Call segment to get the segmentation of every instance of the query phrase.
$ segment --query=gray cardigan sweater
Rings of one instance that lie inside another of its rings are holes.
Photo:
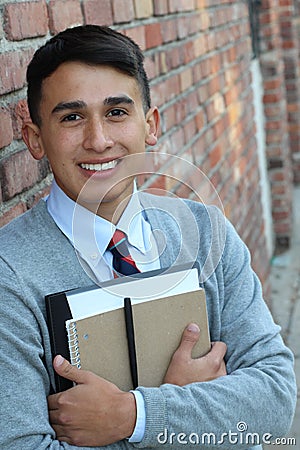
[[[257,443],[258,435],[270,434],[274,438],[287,433],[292,420],[296,399],[296,392],[292,354],[284,345],[279,334],[280,328],[275,324],[262,298],[260,283],[250,267],[249,253],[232,226],[216,208],[192,202],[151,196],[144,193],[142,202],[161,251],[161,268],[195,259],[202,269],[200,284],[205,288],[211,339],[224,341],[228,347],[226,358],[228,375],[209,382],[195,383],[182,387],[167,384],[153,388],[138,387],[145,399],[146,413],[146,432],[142,442],[134,445],[124,441],[105,447],[111,450],[137,448],[164,448],[168,449],[195,448],[195,442],[200,448],[245,449]],[[46,323],[44,298],[47,294],[74,288],[91,286],[92,282],[80,264],[72,245],[59,229],[49,214],[44,201],[40,201],[35,207],[0,230],[0,367],[1,379],[0,402],[0,449],[7,450],[79,449],[55,439],[55,434],[48,421],[47,398],[54,383],[49,337]],[[246,433],[256,433],[253,438],[246,440]]]

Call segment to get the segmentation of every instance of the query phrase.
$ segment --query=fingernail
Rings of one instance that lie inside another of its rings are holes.
[[[200,330],[199,326],[197,324],[193,323],[192,323],[188,325],[187,330],[191,332],[198,333]]]
[[[56,365],[59,366],[63,364],[64,360],[64,359],[61,355],[57,355],[55,361]]]

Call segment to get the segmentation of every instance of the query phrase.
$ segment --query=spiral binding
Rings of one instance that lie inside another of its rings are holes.
[[[69,346],[70,356],[70,360],[71,364],[75,366],[79,369],[81,368],[81,364],[79,348],[78,335],[76,326],[76,322],[70,322],[67,327],[68,342]]]

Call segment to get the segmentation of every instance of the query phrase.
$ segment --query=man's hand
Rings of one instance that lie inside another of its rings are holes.
[[[183,386],[190,383],[209,381],[222,376],[227,375],[224,359],[227,348],[225,343],[221,342],[216,342],[212,343],[212,347],[209,353],[202,357],[194,359],[192,357],[192,350],[199,338],[200,334],[199,327],[195,324],[191,324],[184,330],[180,345],[173,355],[163,382]]]
[[[59,440],[78,446],[104,446],[131,436],[133,432],[136,420],[136,405],[133,393],[121,391],[118,387],[88,371],[80,370],[73,366],[61,356],[57,356],[54,360],[54,368],[58,374],[77,383],[74,387],[66,391],[48,397],[49,418]]]
[[[123,439],[130,436],[133,432],[136,420],[136,406],[133,394],[121,391],[118,387],[91,372],[78,369],[58,355],[54,360],[54,368],[58,374],[76,383],[74,387],[66,391],[48,397],[49,418],[59,440],[78,446],[103,446]],[[208,381],[227,374],[225,364],[223,359],[226,352],[226,345],[221,342],[213,342],[211,351],[205,356],[195,359],[191,357],[192,350],[200,335],[199,328],[191,323],[184,331],[180,345],[173,356],[163,382],[182,386],[194,382]]]

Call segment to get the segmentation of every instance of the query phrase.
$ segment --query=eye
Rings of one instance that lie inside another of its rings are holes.
[[[116,108],[108,112],[107,117],[109,117],[118,118],[123,116],[127,114],[124,110]]]
[[[67,115],[62,118],[62,122],[65,122],[76,121],[82,118],[80,117],[82,116],[77,115],[79,114],[74,113]]]

